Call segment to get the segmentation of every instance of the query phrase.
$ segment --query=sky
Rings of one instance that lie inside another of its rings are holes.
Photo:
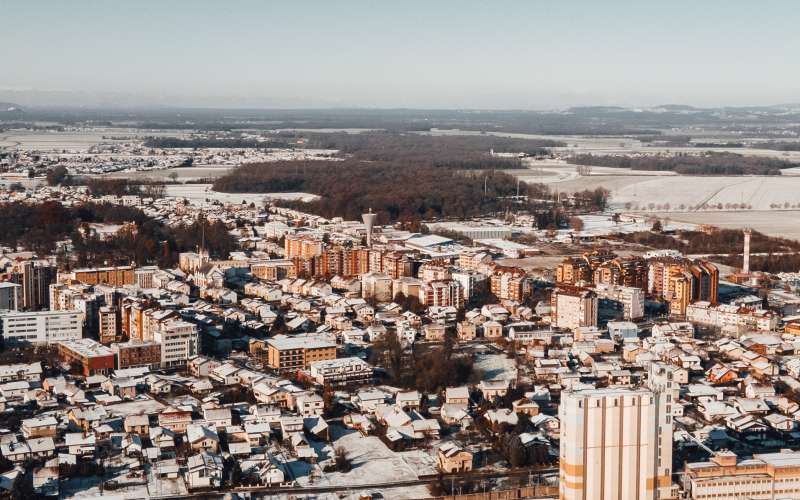
[[[334,107],[513,109],[556,109],[578,105],[646,106],[662,104],[721,105],[761,105],[800,102],[800,7],[795,1],[679,0],[642,1],[556,0],[485,1],[413,0],[392,1],[150,0],[124,1],[0,0],[0,99],[27,105],[70,104],[152,105],[291,108]]]

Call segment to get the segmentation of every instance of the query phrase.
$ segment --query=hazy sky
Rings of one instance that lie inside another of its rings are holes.
[[[39,99],[44,102],[143,104],[152,103],[211,106],[301,107],[318,106],[508,108],[554,108],[584,104],[650,105],[668,103],[704,105],[774,104],[800,101],[800,5],[795,1],[669,0],[647,1],[446,1],[442,0],[362,1],[243,1],[162,0],[156,1],[0,0],[0,98]],[[59,91],[41,95],[27,91]]]

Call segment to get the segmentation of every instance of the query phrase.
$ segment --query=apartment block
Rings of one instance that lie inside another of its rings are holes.
[[[574,330],[580,327],[598,326],[598,298],[596,293],[587,289],[568,286],[561,286],[553,290],[551,297],[551,312],[552,324],[557,327]]]
[[[560,432],[560,500],[582,500],[608,498],[618,500],[648,500],[675,498],[678,489],[673,487],[671,477],[673,424],[668,395],[646,389],[609,388],[563,392],[559,408]]]
[[[5,342],[12,343],[48,344],[68,340],[80,339],[83,334],[83,315],[77,311],[34,311],[30,312],[12,312],[0,314],[0,332]]]
[[[315,362],[336,359],[336,344],[313,337],[297,337],[277,336],[267,340],[267,363],[270,368],[281,371],[294,371],[307,369]]]

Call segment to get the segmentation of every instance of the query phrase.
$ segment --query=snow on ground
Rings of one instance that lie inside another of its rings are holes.
[[[149,496],[146,481],[142,475],[134,472],[135,468],[139,470],[138,459],[122,457],[116,457],[105,462],[106,473],[102,478],[97,476],[79,477],[71,477],[62,480],[60,486],[60,498],[96,498],[125,500],[146,498]],[[101,484],[110,480],[117,482],[120,486],[115,490],[101,489]]]
[[[389,483],[400,481],[414,480],[418,478],[417,472],[397,454],[392,451],[376,436],[364,436],[357,432],[351,432],[338,438],[333,444],[334,449],[342,446],[347,452],[347,457],[351,460],[352,470],[346,473],[338,472],[324,473],[318,484],[323,485],[346,485],[373,484],[378,482]]]
[[[210,184],[188,184],[182,185],[178,184],[165,186],[165,193],[166,197],[185,198],[192,204],[198,206],[207,204],[206,200],[217,201],[224,203],[240,204],[244,201],[247,204],[254,203],[259,206],[269,199],[274,200],[291,200],[312,201],[319,197],[313,194],[300,192],[282,193],[225,193],[213,191]]]
[[[490,353],[478,354],[473,368],[482,372],[484,380],[515,380],[517,376],[517,370],[515,360],[507,357],[505,353],[498,354]]]
[[[800,210],[775,210],[773,211],[711,211],[676,213],[659,213],[654,215],[661,217],[668,217],[674,221],[684,221],[688,223],[709,224],[725,229],[737,229],[748,227],[771,236],[800,240],[800,225],[798,221],[800,217]]]
[[[418,475],[434,475],[438,473],[436,455],[435,457],[434,452],[422,449],[416,449],[396,453],[406,462],[407,462]],[[435,450],[440,444],[434,443],[430,450]]]
[[[616,223],[611,219],[611,215],[587,215],[578,217],[583,221],[584,226],[580,234],[583,235],[602,236],[617,233],[631,233],[643,231],[649,231],[652,227],[652,217],[643,215],[641,216],[621,216],[620,222]],[[672,221],[671,217],[669,221],[664,221],[664,230],[692,230],[696,228],[696,224]],[[670,214],[663,214],[668,218]]]
[[[334,440],[331,444],[313,441],[309,442],[317,452],[319,459],[318,464],[314,466],[298,461],[287,461],[286,466],[290,468],[299,485],[328,486],[351,486],[355,489],[360,485],[386,483],[388,487],[394,482],[416,480],[420,474],[436,474],[435,459],[431,453],[425,450],[413,450],[396,453],[391,450],[376,436],[364,436],[357,432],[333,425],[331,429]],[[352,470],[348,472],[323,472],[323,468],[332,462],[334,450],[343,446],[352,465]],[[423,498],[428,494],[425,488],[425,493],[421,495],[416,492],[407,496],[388,496],[385,498]]]
[[[417,485],[415,486],[404,486],[396,488],[392,488],[366,489],[360,490],[356,487],[350,490],[333,493],[314,493],[304,494],[300,493],[284,494],[271,494],[269,498],[279,500],[360,500],[363,495],[372,495],[373,498],[379,498],[395,500],[411,500],[426,499],[431,497],[430,491],[426,485]]]

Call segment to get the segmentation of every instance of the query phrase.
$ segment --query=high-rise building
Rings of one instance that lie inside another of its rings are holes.
[[[321,238],[315,235],[310,235],[303,234],[299,235],[286,235],[284,243],[285,257],[289,258],[296,257],[309,258],[321,255],[325,245]]]
[[[574,330],[580,327],[598,326],[598,298],[596,293],[590,290],[571,286],[563,285],[553,290],[551,297],[551,310],[552,324],[557,327]]]
[[[17,311],[19,310],[22,304],[22,286],[18,284],[9,282],[0,282],[0,312]]]
[[[152,339],[161,346],[161,368],[169,368],[179,366],[184,366],[190,358],[198,354],[199,346],[198,330],[196,325],[182,320],[175,320],[165,324],[155,331]]]
[[[464,300],[461,286],[456,280],[438,280],[426,283],[420,288],[419,293],[420,304],[427,306],[450,307],[462,308],[464,304]]]
[[[692,303],[699,301],[707,301],[715,305],[717,301],[719,275],[716,266],[704,261],[695,261],[679,258],[656,258],[650,261],[648,275],[648,291],[670,302],[670,312],[674,315],[685,315],[687,306]]]
[[[57,268],[46,261],[34,260],[16,261],[12,268],[12,281],[22,286],[22,310],[31,311],[35,311],[49,308],[49,285],[55,282],[57,274]]]
[[[649,500],[674,498],[676,491],[671,480],[673,427],[671,411],[671,393],[645,389],[608,388],[583,390],[563,393],[559,408],[560,428],[560,500],[586,500],[603,499],[626,500]]]
[[[601,308],[611,305],[621,312],[622,318],[628,320],[635,320],[643,317],[645,310],[645,299],[644,292],[641,288],[616,285],[597,284],[594,289],[601,303]]]
[[[598,284],[618,285],[623,286],[640,288],[644,289],[647,285],[648,273],[648,267],[645,260],[637,257],[629,258],[615,258],[609,261],[602,263],[593,270],[592,277],[593,283]]]
[[[556,283],[570,284],[574,285],[580,282],[590,282],[592,279],[592,271],[586,261],[570,257],[567,257],[564,261],[559,264],[556,269]]]
[[[512,300],[518,302],[522,302],[533,293],[532,280],[528,278],[524,270],[520,268],[497,266],[490,278],[490,285],[491,291],[499,300]]]
[[[378,302],[389,302],[393,300],[392,293],[392,279],[389,275],[380,273],[371,272],[364,274],[361,278],[362,285],[361,287],[362,297],[366,299],[372,299]]]
[[[106,306],[100,308],[98,313],[99,317],[99,325],[98,332],[100,344],[108,344],[116,342],[120,334],[120,323],[116,307]]]

